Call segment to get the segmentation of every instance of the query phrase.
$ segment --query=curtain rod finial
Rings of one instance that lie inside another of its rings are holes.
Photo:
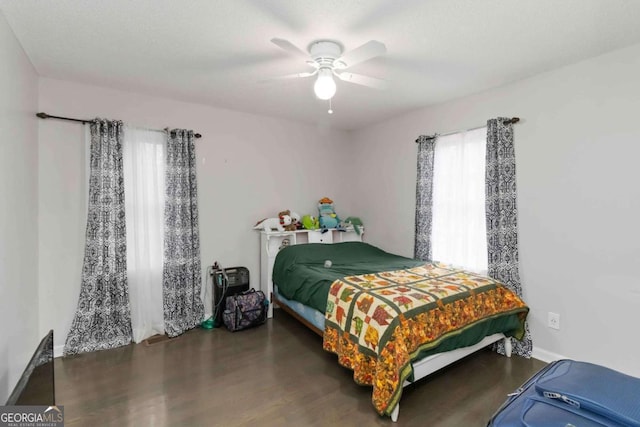
[[[48,114],[43,112],[38,112],[40,113],[36,113],[36,116],[40,118],[45,119],[49,117],[49,115]]]

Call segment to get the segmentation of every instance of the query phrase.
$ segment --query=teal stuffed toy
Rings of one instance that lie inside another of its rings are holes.
[[[321,229],[326,229],[337,228],[340,223],[340,220],[335,212],[332,200],[326,197],[325,197],[318,202],[319,218],[319,224]]]

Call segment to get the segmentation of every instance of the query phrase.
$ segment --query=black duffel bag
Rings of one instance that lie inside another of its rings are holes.
[[[269,303],[262,291],[257,291],[253,288],[242,293],[227,297],[225,303],[225,310],[223,313],[223,320],[226,327],[231,331],[236,331],[245,329],[262,324],[266,321]]]

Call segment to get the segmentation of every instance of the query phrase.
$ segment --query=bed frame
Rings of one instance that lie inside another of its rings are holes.
[[[503,340],[505,349],[505,353],[507,357],[511,357],[512,349],[512,344],[510,338],[501,333],[497,333],[486,337],[475,345],[465,347],[442,353],[438,353],[412,363],[414,375],[414,382],[404,380],[403,388],[457,361],[498,341]],[[287,305],[279,300],[274,292],[271,296],[271,300],[283,310],[295,318],[321,337],[323,336],[323,332],[305,319]],[[400,403],[398,403],[390,415],[393,422],[397,422],[399,414]]]

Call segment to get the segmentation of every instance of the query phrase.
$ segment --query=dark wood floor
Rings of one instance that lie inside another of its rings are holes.
[[[379,417],[371,404],[371,388],[355,385],[350,371],[338,365],[336,356],[322,350],[321,338],[278,309],[274,318],[261,327],[236,333],[221,329],[207,330],[197,329],[170,341],[147,346],[143,344],[56,360],[56,385],[57,403],[65,406],[66,426],[130,425],[135,426],[353,426],[394,425],[388,417]],[[397,426],[483,426],[508,394],[543,366],[543,362],[515,357],[510,359],[488,351],[482,351],[404,389]]]

